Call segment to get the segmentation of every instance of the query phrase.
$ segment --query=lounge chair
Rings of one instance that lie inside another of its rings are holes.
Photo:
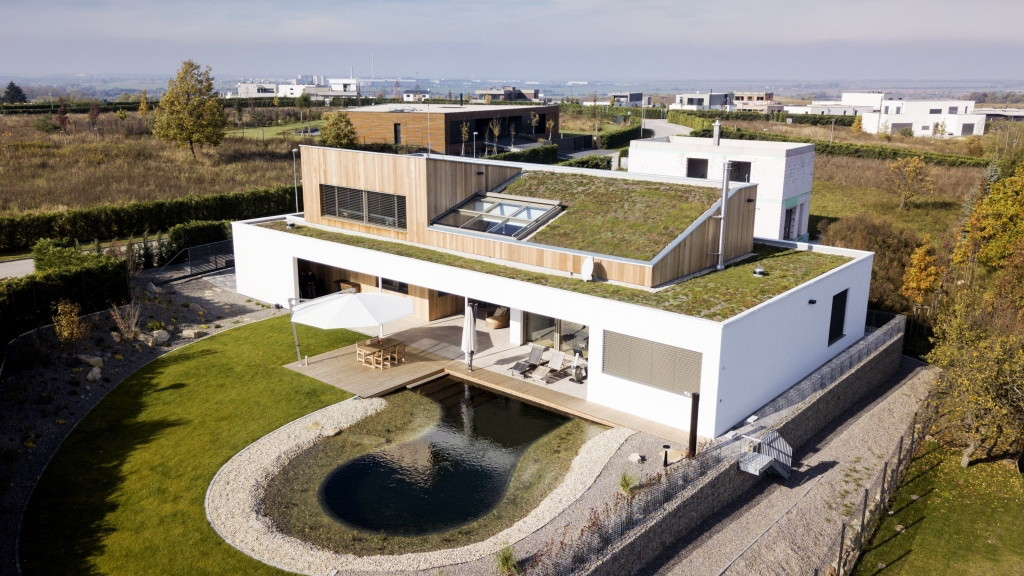
[[[508,307],[498,307],[492,315],[486,317],[485,322],[488,329],[501,329],[509,326],[510,318],[510,312]]]
[[[562,371],[564,366],[565,358],[565,353],[561,351],[553,351],[548,361],[545,365],[537,366],[530,375],[533,379],[546,382],[546,378],[549,374],[553,375]]]
[[[545,352],[546,348],[542,346],[533,345],[530,352],[528,359],[516,362],[510,369],[513,372],[524,378],[526,373],[534,369],[543,362],[543,353]]]

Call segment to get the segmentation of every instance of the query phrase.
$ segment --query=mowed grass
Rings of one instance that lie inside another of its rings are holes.
[[[886,517],[861,559],[854,573],[858,576],[908,576],[952,574],[998,576],[1017,576],[1024,573],[1024,530],[1021,523],[1024,518],[1024,479],[1007,460],[977,463],[964,470],[959,465],[959,452],[928,443],[914,460],[894,498],[892,516]]]
[[[159,575],[202,574],[283,574],[240,553],[223,541],[207,524],[204,507],[205,492],[216,471],[237,452],[265,434],[302,415],[347,398],[349,394],[282,367],[295,359],[289,317],[282,316],[240,327],[181,348],[149,364],[112,391],[74,430],[46,469],[27,510],[20,542],[25,575],[76,574],[136,574]],[[312,355],[352,343],[364,336],[346,331],[324,331],[298,326],[303,352]]]

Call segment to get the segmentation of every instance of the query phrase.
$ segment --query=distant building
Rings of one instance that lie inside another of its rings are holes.
[[[277,95],[277,84],[267,83],[244,82],[236,84],[236,93],[238,98],[272,98]]]
[[[752,111],[765,113],[783,112],[784,106],[774,101],[774,94],[769,92],[735,92],[733,99],[733,106],[736,111]]]
[[[404,102],[400,104],[383,104],[349,109],[349,116],[362,143],[381,143],[404,144],[429,148],[432,152],[455,155],[463,154],[472,155],[474,138],[471,134],[476,133],[475,142],[478,153],[484,150],[485,145],[494,145],[490,127],[491,122],[496,121],[501,125],[498,145],[504,147],[509,144],[510,126],[514,129],[517,137],[533,139],[547,135],[547,120],[554,121],[554,137],[559,135],[559,109],[557,105],[526,106],[504,105],[461,105],[453,104],[435,105]],[[468,121],[470,137],[463,144],[461,124]],[[531,114],[537,114],[537,125],[530,124]]]
[[[408,89],[403,92],[403,102],[421,102],[430,97],[430,92],[431,91],[417,88],[412,89]]]
[[[896,133],[908,130],[916,137],[948,137],[978,135],[984,134],[986,115],[974,112],[974,101],[964,100],[910,100],[889,96],[882,92],[865,92],[861,93],[843,93],[839,101],[815,101],[805,106],[787,106],[786,111],[791,114],[801,114],[862,115],[862,131],[873,134],[886,133]]]
[[[614,92],[609,94],[609,103],[614,106],[633,107],[641,107],[645,105],[645,100],[642,92]]]
[[[520,101],[527,101],[538,102],[542,100],[540,93],[538,89],[532,89],[522,90],[512,86],[507,86],[500,89],[495,88],[475,91],[478,99],[486,103],[494,101],[507,101],[511,102]]]
[[[692,110],[729,110],[732,103],[734,94],[730,92],[719,93],[711,92],[706,93],[697,92],[676,95],[676,101],[668,107],[671,109]]]

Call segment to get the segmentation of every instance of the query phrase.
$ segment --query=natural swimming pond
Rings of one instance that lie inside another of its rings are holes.
[[[319,488],[318,496],[321,506],[333,518],[357,530],[394,535],[411,536],[446,531],[464,525],[490,512],[504,497],[519,460],[532,443],[571,420],[566,417],[471,386],[450,376],[419,386],[415,391],[439,404],[441,411],[440,421],[420,437],[384,446],[343,463],[328,474]]]

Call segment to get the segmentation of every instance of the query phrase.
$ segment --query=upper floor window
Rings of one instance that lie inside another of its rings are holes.
[[[407,228],[406,213],[406,196],[321,184],[320,188],[321,198],[321,214],[370,224],[403,229]]]

